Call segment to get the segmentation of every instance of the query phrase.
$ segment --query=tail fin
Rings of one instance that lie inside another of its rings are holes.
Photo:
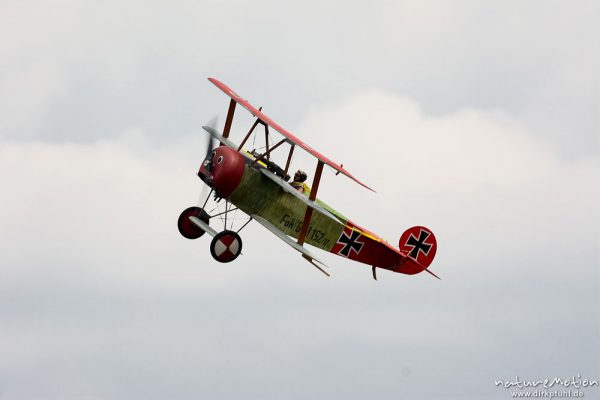
[[[406,230],[402,235],[399,241],[399,247],[402,252],[408,255],[408,257],[417,262],[412,267],[418,267],[413,273],[417,273],[427,269],[432,262],[436,254],[437,248],[437,242],[435,236],[432,231],[425,227],[419,226],[415,226]]]

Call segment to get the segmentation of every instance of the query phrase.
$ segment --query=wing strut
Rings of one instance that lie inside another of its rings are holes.
[[[229,136],[230,131],[237,102],[233,99],[231,99],[230,102],[228,111],[224,128],[223,133],[223,137],[228,138]]]
[[[265,124],[265,137],[266,149],[266,153],[263,155],[266,155],[266,159],[269,160],[270,160],[269,152],[270,154],[269,145],[269,136],[268,125]]]
[[[312,190],[310,191],[309,200],[315,201],[317,194],[319,186],[324,164],[321,160],[318,160],[317,166],[313,180]],[[312,207],[307,207],[298,240],[298,244],[302,245],[305,241],[313,211]]]
[[[284,171],[284,175],[287,175],[291,161],[295,146],[292,142],[286,163],[285,169]]]
[[[269,161],[269,154],[278,147],[282,144],[286,142],[286,139],[284,138],[269,149],[267,145],[268,150],[264,153],[258,156],[250,165],[252,166],[259,162],[260,161]]]
[[[242,141],[237,150],[238,152],[241,151],[244,145],[256,127],[260,121],[259,119],[256,119],[251,128],[247,134]]]

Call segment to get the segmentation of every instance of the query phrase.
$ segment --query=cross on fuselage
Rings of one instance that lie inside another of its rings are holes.
[[[344,244],[344,247],[337,253],[347,257],[350,255],[351,249],[357,254],[359,253],[364,243],[358,242],[357,240],[361,233],[353,230],[350,236],[346,235],[347,234],[343,232],[337,243]]]
[[[430,236],[430,233],[424,230],[421,230],[418,239],[411,234],[406,243],[408,245],[413,246],[413,248],[408,255],[415,260],[421,251],[426,257],[431,249],[432,245],[424,243],[426,239]]]

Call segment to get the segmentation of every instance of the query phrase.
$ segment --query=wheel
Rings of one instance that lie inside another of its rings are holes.
[[[222,263],[227,263],[236,259],[242,251],[242,242],[240,236],[234,231],[225,230],[215,235],[211,242],[210,247],[211,254],[214,259]]]
[[[202,208],[193,206],[188,208],[181,213],[178,220],[178,229],[182,236],[188,239],[196,239],[204,235],[205,231],[194,224],[189,220],[189,217],[194,216],[198,218],[204,222],[208,224],[210,217]]]

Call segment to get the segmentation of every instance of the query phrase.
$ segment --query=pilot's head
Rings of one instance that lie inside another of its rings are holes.
[[[304,182],[307,178],[307,174],[303,171],[301,170],[297,170],[294,176],[294,181],[299,182]]]

